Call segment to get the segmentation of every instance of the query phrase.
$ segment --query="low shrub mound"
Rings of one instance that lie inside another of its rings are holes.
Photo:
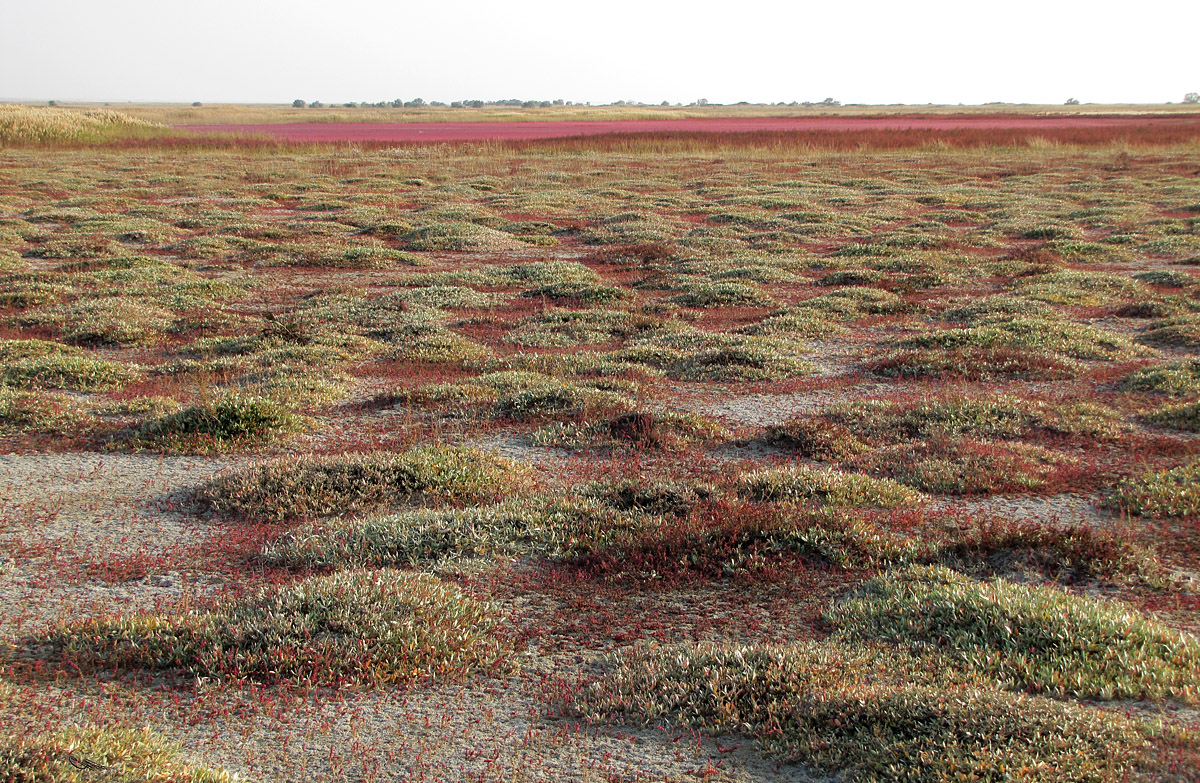
[[[972,575],[1010,575],[1024,579],[1031,574],[1060,583],[1080,583],[1095,580],[1137,582],[1163,588],[1169,583],[1169,577],[1160,562],[1151,553],[1128,537],[1107,529],[1084,524],[1064,525],[1029,520],[987,519],[969,519],[957,527],[945,542],[938,544],[933,554],[918,562],[944,565]]]
[[[959,328],[941,330],[899,341],[896,346],[901,349],[916,349],[1007,348],[1043,351],[1063,357],[1078,359],[1110,360],[1145,355],[1146,351],[1117,333],[1069,321],[1040,317],[994,317],[981,320],[975,325]]]
[[[46,327],[54,329],[64,341],[76,345],[132,346],[152,344],[163,338],[171,322],[172,314],[160,307],[130,297],[114,296],[95,299],[85,299],[24,312],[10,318],[13,322],[23,326]]]
[[[1122,389],[1129,391],[1162,393],[1171,396],[1188,396],[1200,391],[1200,359],[1176,362],[1139,369],[1124,378],[1120,385]]]
[[[1200,516],[1200,461],[1164,470],[1153,470],[1127,478],[1118,483],[1104,503],[1111,508],[1138,517],[1160,518]]]
[[[528,483],[527,472],[510,461],[471,449],[438,445],[397,453],[374,452],[329,456],[286,457],[223,474],[196,490],[198,501],[217,512],[269,520],[324,517],[368,511],[379,507],[414,502],[419,500],[464,503],[484,502],[514,492]]]
[[[606,548],[629,531],[647,524],[647,515],[637,510],[623,512],[595,499],[534,497],[509,500],[494,506],[441,509],[417,509],[358,520],[340,519],[287,534],[263,550],[262,557],[268,563],[290,567],[315,568],[341,568],[353,566],[385,566],[410,567],[437,561],[479,557],[536,556],[565,561],[596,549]]]
[[[1186,315],[1158,320],[1151,323],[1143,332],[1139,341],[1152,345],[1165,347],[1192,348],[1200,347],[1200,315]]]
[[[390,398],[391,403],[419,406],[435,406],[461,417],[482,415],[519,421],[532,421],[562,419],[587,419],[600,415],[627,412],[633,401],[623,394],[602,388],[603,382],[569,381],[534,371],[505,370],[491,373],[454,383],[430,385],[415,390],[398,392]]]
[[[849,459],[865,451],[868,447],[847,428],[837,423],[815,418],[797,417],[782,424],[769,427],[762,438],[767,444],[791,451],[806,458],[828,462],[837,462]]]
[[[807,374],[813,371],[813,366],[800,357],[808,351],[803,344],[782,338],[708,332],[692,329],[639,340],[611,355],[617,360],[640,363],[663,370],[669,377],[685,380],[733,382],[775,380]]]
[[[140,369],[135,365],[77,355],[58,354],[45,356],[22,358],[11,360],[0,359],[0,383],[87,392],[120,388],[135,380],[140,374]]]
[[[239,779],[225,771],[193,764],[185,760],[179,747],[146,728],[134,729],[86,727],[28,736],[11,736],[0,733],[0,768],[8,781],[24,783],[93,783],[98,780],[119,783],[233,783]],[[103,769],[97,770],[86,768],[88,762]]]
[[[738,478],[737,487],[739,494],[759,501],[807,503],[835,506],[892,508],[920,503],[924,498],[920,493],[894,481],[829,469],[813,468],[801,465],[790,466],[753,471]]]
[[[0,385],[0,433],[20,432],[59,436],[84,433],[88,430],[91,421],[73,400],[60,395],[23,391]]]
[[[1195,433],[1200,432],[1200,401],[1181,404],[1164,406],[1146,415],[1145,419],[1150,423],[1159,426]]]
[[[567,708],[572,715],[586,719],[649,726],[668,722],[710,732],[747,734],[758,739],[762,751],[785,762],[804,763],[848,781],[898,781],[938,783],[949,780],[1006,780],[1019,769],[1019,779],[1039,783],[1114,783],[1154,763],[1153,751],[1136,722],[1095,708],[990,689],[936,675],[901,655],[868,647],[809,642],[781,646],[751,645],[645,646],[621,653],[610,665],[607,673],[584,689]]]
[[[266,442],[298,428],[300,419],[284,406],[273,401],[251,396],[232,394],[219,399],[204,401],[151,420],[144,424],[129,442],[133,445],[172,451],[194,451],[199,452],[222,451]]]
[[[1001,443],[963,438],[943,437],[887,447],[865,454],[853,461],[854,466],[869,473],[880,474],[926,492],[956,495],[971,495],[1038,490],[1044,487],[1062,470],[1070,466],[1071,460],[1066,456],[1035,445],[1018,443]]]
[[[868,370],[884,377],[907,378],[921,378],[930,377],[982,381],[1007,379],[1037,381],[1069,379],[1077,376],[1084,366],[1076,360],[1043,350],[1033,350],[1008,346],[986,347],[960,347],[937,349],[899,350],[866,364]]]
[[[457,587],[428,574],[387,570],[351,571],[310,578],[292,585],[267,587],[252,595],[208,612],[169,617],[141,615],[120,619],[93,619],[58,627],[44,639],[61,659],[82,668],[177,669],[190,675],[310,685],[409,683],[427,679],[456,681],[473,672],[501,667],[506,653],[499,634],[500,621],[493,611]]]
[[[910,567],[878,576],[865,584],[856,595],[829,612],[828,618],[846,639],[895,642],[918,650],[945,653],[970,671],[997,679],[1008,686],[1089,698],[1174,699],[1194,704],[1200,697],[1200,640],[1172,630],[1141,613],[1117,603],[1071,595],[1055,587],[1020,585],[1001,579],[985,583],[943,567]]]
[[[605,309],[588,309],[582,310],[552,309],[525,320],[506,337],[506,341],[517,345],[544,347],[568,347],[578,345],[596,345],[635,335],[653,332],[666,327],[666,323],[661,318],[624,311]]]
[[[686,307],[703,308],[726,307],[757,307],[776,306],[778,302],[758,286],[753,284],[733,281],[714,281],[707,279],[700,279],[676,287],[683,292],[669,298],[670,302]]]
[[[825,414],[831,426],[841,426],[858,437],[886,442],[966,435],[990,438],[1014,438],[1028,436],[1037,431],[1092,437],[1109,437],[1119,434],[1125,427],[1123,416],[1116,410],[1091,402],[1056,402],[1052,404],[1009,395],[969,397],[957,395],[943,395],[912,402],[896,402],[872,400],[834,405]]]
[[[651,413],[635,410],[606,420],[587,422],[554,422],[532,433],[529,440],[538,445],[582,450],[591,448],[678,449],[724,439],[729,436],[728,430],[709,418],[691,412],[663,411]]]

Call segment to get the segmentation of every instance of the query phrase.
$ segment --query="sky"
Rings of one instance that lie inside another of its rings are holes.
[[[673,2],[658,0],[509,0],[503,3],[474,0],[187,0],[0,0],[0,100],[290,103],[295,98],[333,103],[422,98],[428,101],[513,98],[601,103],[623,101],[688,103],[703,98],[713,103],[839,100],[844,103],[1062,103],[1070,98],[1097,103],[1179,103],[1187,92],[1200,92],[1200,58],[1195,57],[1195,33],[1200,27],[1200,3],[1188,0],[1123,3],[1014,0],[998,3],[931,0],[822,2],[742,0]]]

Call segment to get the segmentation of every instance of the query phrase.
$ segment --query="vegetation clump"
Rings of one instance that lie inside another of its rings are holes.
[[[1052,694],[1107,699],[1129,698],[1172,699],[1193,703],[1200,698],[1200,641],[1170,629],[1135,610],[1109,601],[1073,596],[1055,587],[1022,585],[999,579],[985,583],[943,567],[911,567],[874,577],[852,598],[828,613],[846,639],[890,641],[922,650],[947,654],[969,670],[998,679],[1010,687],[1034,689]]]
[[[374,452],[326,456],[285,457],[226,473],[199,488],[198,500],[215,511],[266,520],[325,517],[368,511],[379,507],[414,502],[419,500],[464,503],[481,502],[503,496],[527,483],[526,472],[508,460],[467,448],[433,445],[398,453]]]
[[[959,495],[970,495],[1037,490],[1050,483],[1057,473],[1072,463],[1069,457],[1033,444],[994,442],[965,438],[940,437],[887,447],[864,454],[852,463],[868,473],[879,473],[926,492]]]
[[[892,508],[917,504],[923,500],[922,494],[894,481],[829,469],[813,468],[802,465],[790,465],[782,467],[749,472],[740,477],[737,486],[740,494],[758,500],[778,502],[812,503],[835,506]]]
[[[1125,391],[1156,392],[1178,397],[1191,395],[1200,391],[1200,359],[1176,362],[1139,369],[1124,378],[1120,385]]]
[[[1193,462],[1169,469],[1147,471],[1139,475],[1129,477],[1118,483],[1104,503],[1110,507],[1135,516],[1157,518],[1200,516],[1200,461]]]
[[[311,685],[411,683],[423,680],[456,680],[476,671],[500,668],[507,654],[501,641],[499,616],[458,587],[427,574],[388,570],[352,570],[261,589],[253,594],[205,612],[198,611],[177,616],[139,615],[115,619],[92,619],[56,627],[45,639],[58,657],[81,668],[176,669],[193,676]]]
[[[274,401],[252,396],[234,393],[215,399],[200,402],[146,422],[135,435],[130,443],[170,451],[220,451],[263,443],[299,427],[299,418],[287,408]]]
[[[813,642],[799,642],[781,646],[714,644],[639,647],[615,656],[607,671],[567,706],[571,713],[589,719],[652,725],[667,720],[700,730],[747,734],[757,739],[763,751],[783,761],[807,764],[852,781],[904,781],[932,783],[953,779],[1000,779],[998,770],[1021,770],[1022,779],[1036,782],[1115,783],[1140,767],[1152,765],[1153,749],[1136,722],[1094,708],[1001,691],[929,670],[901,654],[869,647]]]

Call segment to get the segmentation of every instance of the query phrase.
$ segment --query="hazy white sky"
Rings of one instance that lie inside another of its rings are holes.
[[[1200,2],[1189,0],[1128,2],[1020,0],[998,3],[939,0],[819,2],[612,0],[409,1],[360,0],[0,0],[0,99],[138,101],[289,102],[295,98],[333,102],[422,98],[432,100],[523,98],[605,103],[617,100],[689,102],[702,97],[716,103],[836,99],[849,103],[1061,102],[1073,97],[1085,102],[1179,102],[1187,91],[1200,91],[1200,64],[1194,39],[1200,27]]]

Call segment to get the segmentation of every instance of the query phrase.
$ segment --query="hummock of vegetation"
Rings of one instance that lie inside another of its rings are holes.
[[[1200,462],[1194,462],[1169,469],[1151,470],[1127,478],[1118,483],[1106,500],[1107,504],[1116,509],[1136,516],[1160,518],[1169,517],[1200,517]]]
[[[1088,698],[1171,698],[1194,704],[1200,697],[1200,640],[1173,631],[1136,611],[1108,601],[1073,596],[1053,587],[1027,586],[1000,580],[981,582],[945,568],[911,568],[879,576],[864,585],[858,595],[830,610],[829,618],[846,638],[888,641],[947,654],[970,670],[993,677],[1013,687]]]
[[[134,436],[132,442],[153,449],[171,452],[186,451],[201,453],[225,451],[264,443],[298,428],[297,417],[282,404],[252,396],[232,394],[215,400],[207,400],[146,422]]]
[[[368,511],[378,507],[423,501],[468,503],[496,499],[527,482],[528,471],[505,459],[472,449],[439,445],[417,448],[401,453],[354,453],[329,457],[311,456],[281,458],[224,474],[197,490],[198,501],[218,512],[268,520],[323,517]]]
[[[828,469],[815,469],[800,465],[757,471],[743,475],[739,480],[739,491],[755,499],[768,501],[809,502],[834,506],[894,508],[901,505],[910,506],[921,503],[925,499],[922,494],[891,480],[872,478],[863,474],[845,473]]]
[[[1000,692],[872,646],[801,642],[784,646],[703,645],[697,646],[646,646],[620,655],[607,674],[584,691],[570,710],[581,717],[653,725],[664,721],[721,733],[750,734],[767,753],[789,762],[799,762],[855,780],[943,781],[950,779],[986,780],[1007,778],[1006,770],[1020,770],[1021,779],[1036,781],[1116,781],[1153,763],[1153,751],[1137,725],[1115,714],[1041,698]]]
[[[479,669],[488,670],[499,668],[506,654],[500,641],[499,617],[458,588],[429,575],[396,571],[349,571],[308,579],[290,586],[268,589],[212,611],[175,617],[137,616],[112,620],[92,620],[57,628],[45,639],[60,657],[82,667],[113,667],[139,669],[177,669],[195,676],[286,682],[303,685],[410,683],[424,679],[453,680]]]
[[[233,783],[239,779],[223,770],[217,770],[184,761],[179,749],[147,728],[135,729],[118,729],[94,727],[68,729],[51,736],[43,734],[33,738],[16,738],[0,737],[0,765],[9,780],[64,783],[88,783],[99,780],[127,783]],[[87,763],[103,768],[101,778]]]

